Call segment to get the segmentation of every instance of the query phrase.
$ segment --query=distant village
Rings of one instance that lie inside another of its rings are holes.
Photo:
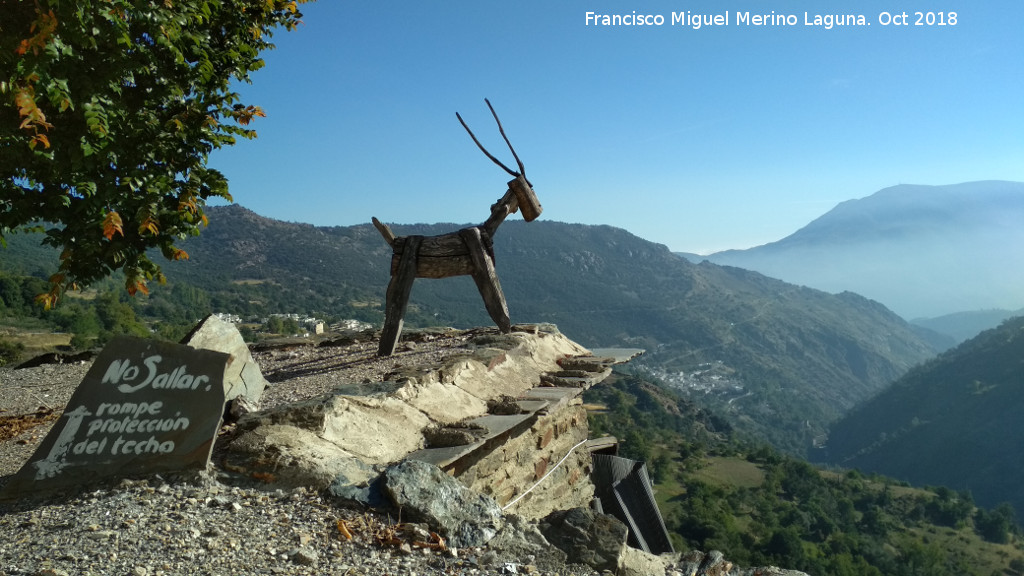
[[[712,395],[724,399],[731,397],[729,403],[748,394],[742,382],[734,377],[734,371],[719,360],[700,364],[688,372],[681,371],[671,372],[657,366],[644,366],[645,370],[651,375],[673,388],[687,395]]]
[[[314,317],[297,314],[271,314],[266,317],[243,318],[239,315],[227,313],[213,313],[216,317],[223,321],[228,322],[240,327],[247,327],[257,334],[264,333],[275,334],[296,337],[309,337],[322,334],[326,332],[345,332],[360,331],[373,328],[373,324],[352,319],[344,319],[329,325],[323,320]]]

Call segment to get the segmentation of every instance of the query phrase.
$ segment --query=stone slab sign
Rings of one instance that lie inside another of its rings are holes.
[[[72,396],[64,412],[32,457],[4,488],[0,499],[9,499],[36,492],[47,492],[85,484],[107,478],[206,468],[224,408],[223,376],[229,356],[223,353],[164,342],[117,337],[104,348]]]
[[[244,401],[249,408],[256,409],[267,384],[246,343],[235,325],[220,319],[213,315],[208,315],[179,343],[195,348],[222,352],[229,355],[223,378],[226,401],[238,400]]]

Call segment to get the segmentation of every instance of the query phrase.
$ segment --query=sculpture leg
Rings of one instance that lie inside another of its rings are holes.
[[[458,232],[467,246],[473,266],[472,276],[483,298],[488,313],[503,333],[511,333],[511,325],[507,305],[496,272],[493,260],[484,247],[479,228],[465,228]]]
[[[388,356],[394,353],[396,347],[400,337],[404,322],[404,314],[416,275],[418,254],[419,249],[423,236],[409,236],[405,244],[398,268],[392,276],[386,292],[386,317],[379,345],[378,356]]]

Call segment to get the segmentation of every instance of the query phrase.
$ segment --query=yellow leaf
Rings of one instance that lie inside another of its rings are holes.
[[[109,211],[103,221],[103,225],[104,235],[109,241],[113,236],[116,233],[123,236],[122,224],[122,220],[119,214],[115,211]]]
[[[49,310],[56,306],[61,292],[61,284],[65,279],[62,274],[56,274],[50,277],[51,287],[49,292],[35,296],[35,302],[43,306],[45,310]]]
[[[52,309],[55,303],[55,299],[52,294],[47,293],[35,296],[35,302],[43,306],[46,311]]]
[[[252,121],[254,117],[266,117],[265,112],[258,106],[251,105],[244,108],[240,108],[234,111],[233,115],[240,125],[247,125]]]
[[[44,148],[49,148],[50,144],[47,137],[42,134],[36,134],[29,143],[30,148],[34,150],[36,146],[41,143],[44,145]]]
[[[159,235],[159,228],[155,219],[151,216],[147,216],[140,226],[138,230],[140,234],[141,234],[147,231],[154,235]]]

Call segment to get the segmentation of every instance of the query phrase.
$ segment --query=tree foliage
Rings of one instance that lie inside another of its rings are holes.
[[[0,0],[0,196],[0,237],[35,226],[46,229],[45,243],[62,249],[58,272],[50,278],[50,290],[39,298],[51,307],[66,289],[85,286],[123,268],[128,292],[147,291],[147,281],[164,277],[145,251],[156,248],[170,261],[189,257],[175,242],[198,234],[206,222],[204,207],[209,198],[230,198],[225,176],[206,166],[211,151],[257,135],[248,126],[253,118],[265,115],[259,107],[242,104],[231,83],[249,80],[250,73],[264,66],[259,53],[272,47],[271,36],[277,28],[294,29],[300,21],[299,0],[83,0],[75,3],[56,0]]]

